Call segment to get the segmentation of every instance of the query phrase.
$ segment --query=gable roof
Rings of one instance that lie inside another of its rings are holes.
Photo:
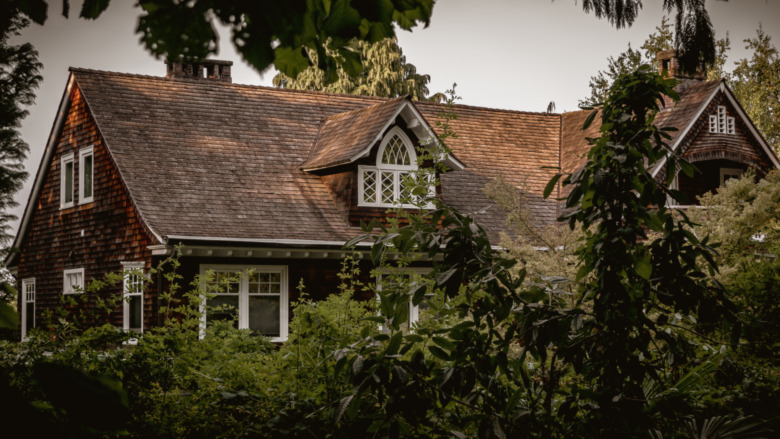
[[[707,107],[719,92],[723,92],[738,110],[743,120],[751,127],[752,133],[775,166],[780,169],[780,165],[776,156],[739,105],[733,94],[723,80],[702,82],[688,82],[680,93],[680,100],[675,104],[669,99],[664,102],[667,107],[662,107],[655,119],[655,124],[660,128],[677,128],[677,130],[667,132],[671,137],[667,142],[673,151],[678,149],[689,135],[693,133],[695,125]],[[561,167],[563,172],[574,172],[585,164],[590,146],[585,138],[592,137],[598,137],[601,124],[601,118],[597,116],[587,131],[582,132],[582,126],[585,120],[592,110],[584,110],[562,114],[561,140]],[[658,163],[652,172],[653,177],[665,166],[665,159]]]
[[[311,156],[301,165],[302,169],[309,171],[350,163],[353,157],[360,154],[367,147],[374,143],[382,134],[383,130],[400,110],[402,105],[410,99],[407,95],[369,106],[325,117],[313,146]]]
[[[170,240],[229,241],[292,245],[339,245],[360,233],[360,229],[348,225],[320,177],[300,170],[309,159],[323,120],[337,121],[342,113],[364,114],[367,107],[386,113],[405,105],[419,120],[434,119],[444,111],[444,105],[431,103],[412,103],[407,100],[338,95],[199,80],[180,80],[73,68],[68,82],[79,88],[144,224],[162,244]],[[455,105],[459,118],[453,125],[459,136],[448,141],[454,155],[469,156],[468,172],[455,179],[461,170],[442,180],[443,199],[466,212],[485,211],[478,217],[485,223],[493,240],[505,226],[505,215],[483,193],[484,184],[501,172],[511,175],[511,181],[521,183],[517,175],[532,175],[525,184],[530,193],[541,193],[547,180],[536,172],[543,166],[557,166],[558,120],[557,115],[526,113]],[[555,202],[536,200],[531,204],[541,221],[555,221]],[[29,219],[25,214],[15,244],[21,244]],[[42,163],[43,170],[50,165],[50,155]],[[64,100],[60,119],[68,108]],[[34,190],[29,200],[35,200],[38,191]],[[53,136],[59,135],[56,121]],[[369,120],[380,119],[375,112]]]
[[[392,99],[289,90],[194,79],[174,79],[73,68],[14,246],[20,246],[45,172],[51,162],[53,147],[68,108],[69,89],[78,87],[143,223],[159,243],[182,240],[260,243],[271,245],[339,246],[361,232],[358,227],[351,227],[321,177],[304,171],[347,163],[364,154],[398,115],[422,122],[414,129],[431,129],[426,120],[435,120],[446,108],[441,104],[411,101],[406,97]],[[580,129],[589,111],[558,114],[525,112],[455,105],[456,119],[448,121],[457,136],[446,139],[458,172],[441,174],[443,200],[461,211],[472,214],[486,227],[493,242],[498,243],[498,233],[506,228],[506,213],[490,201],[484,192],[485,185],[499,175],[523,192],[534,219],[540,224],[555,224],[558,202],[541,198],[544,187],[559,167],[570,173],[586,162],[587,138],[598,135],[599,117],[586,133]],[[675,107],[660,112],[656,121],[662,126],[683,125],[689,129],[720,88],[745,115],[726,86],[717,81],[693,85],[682,93],[682,99]],[[672,134],[675,148],[686,135],[685,129]],[[769,147],[752,124],[748,123],[765,149]],[[768,149],[777,167],[777,157]]]

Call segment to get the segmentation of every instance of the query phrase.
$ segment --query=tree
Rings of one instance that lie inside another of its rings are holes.
[[[199,0],[186,2],[173,0],[137,0],[143,10],[137,29],[142,41],[153,55],[170,59],[187,58],[204,58],[217,52],[217,36],[213,26],[216,21],[231,28],[233,44],[246,61],[261,72],[272,64],[279,70],[292,78],[315,63],[306,48],[317,53],[316,66],[325,72],[325,83],[338,80],[337,66],[354,76],[360,73],[359,56],[347,47],[353,38],[373,43],[395,35],[394,25],[409,31],[419,23],[429,24],[435,0],[389,0],[373,1],[351,0],[291,0],[283,2],[268,0],[249,2],[238,0]],[[668,12],[676,11],[675,25],[677,38],[675,43],[683,68],[692,72],[696,67],[711,64],[715,53],[712,27],[703,0],[664,0],[664,9]],[[642,4],[640,0],[585,0],[582,5],[585,12],[594,12],[598,18],[606,18],[619,29],[634,23]],[[11,2],[36,23],[43,24],[47,16],[48,2],[44,0],[18,0]],[[95,19],[108,7],[110,0],[85,0],[79,16],[84,18]],[[69,0],[63,0],[63,15],[69,15]],[[328,49],[339,56],[326,57]]]
[[[214,24],[219,23],[230,28],[232,42],[242,57],[260,72],[273,65],[291,78],[315,64],[325,72],[325,82],[329,83],[337,80],[337,68],[342,68],[351,75],[359,75],[361,68],[359,55],[348,47],[353,38],[373,43],[395,36],[395,27],[409,31],[420,23],[428,26],[435,0],[393,0],[371,1],[343,0],[289,0],[281,2],[274,0],[243,1],[239,0],[200,0],[183,2],[174,0],[137,0],[143,11],[136,30],[141,36],[141,41],[152,55],[169,59],[202,59],[217,52],[218,46]],[[12,3],[37,24],[43,24],[47,18],[48,2],[44,0],[17,0]],[[109,6],[110,0],[85,0],[80,13],[81,18],[96,19]],[[63,0],[63,16],[69,16],[69,0]],[[325,56],[328,51],[338,56]],[[316,54],[316,60],[309,54]]]
[[[729,78],[729,84],[748,115],[765,138],[774,148],[776,152],[780,153],[780,54],[771,42],[771,37],[764,32],[760,25],[754,38],[744,40],[747,49],[753,50],[752,58],[738,61],[732,74]]]
[[[673,28],[667,17],[663,17],[661,24],[655,28],[654,32],[650,34],[641,46],[641,51],[632,49],[629,43],[628,49],[616,58],[609,56],[607,69],[598,72],[596,76],[591,77],[589,84],[591,91],[591,96],[579,101],[579,106],[593,106],[603,102],[608,93],[610,86],[618,76],[635,70],[643,64],[649,64],[658,70],[657,52],[674,49],[674,33]],[[725,37],[714,42],[715,48],[715,56],[711,63],[707,64],[705,70],[708,80],[716,80],[729,77],[724,70],[726,59],[726,54],[730,48],[730,40],[727,32]]]
[[[30,44],[10,45],[8,39],[19,34],[21,30],[29,24],[29,20],[12,10],[4,10],[0,15],[0,245],[5,246],[11,237],[9,233],[10,222],[17,218],[7,211],[17,205],[12,196],[20,189],[27,175],[23,167],[23,162],[29,149],[18,131],[21,121],[28,113],[24,107],[32,104],[34,100],[34,91],[42,80],[39,71],[42,66],[38,60],[37,53]],[[15,291],[4,275],[0,285],[0,328],[14,328],[16,324],[16,312],[8,305],[15,297]],[[0,255],[4,255],[7,250],[1,250]]]
[[[7,213],[9,208],[16,206],[13,196],[16,191],[20,189],[27,175],[22,165],[29,148],[20,135],[18,129],[22,120],[28,113],[24,107],[32,104],[35,98],[34,91],[42,80],[39,71],[42,66],[38,61],[37,53],[30,44],[10,45],[8,41],[11,37],[19,35],[20,31],[29,24],[29,20],[16,13],[11,13],[0,18],[0,243],[5,243],[11,237],[8,232],[9,224],[15,217]]]
[[[342,68],[338,68],[336,81],[329,84],[325,81],[326,73],[315,65],[303,71],[295,79],[279,72],[272,80],[276,87],[303,90],[313,90],[334,93],[363,95],[368,96],[396,97],[408,94],[415,100],[429,100],[440,102],[445,96],[439,92],[430,97],[427,85],[431,76],[417,73],[415,65],[406,62],[406,58],[395,38],[387,38],[372,44],[362,40],[355,40],[349,44],[350,49],[359,54],[362,70],[359,75],[351,75]],[[316,62],[317,54],[310,50],[309,56]],[[328,52],[329,57],[334,53]]]
[[[716,54],[714,32],[705,4],[705,0],[663,0],[663,8],[668,14],[675,10],[675,42],[674,47],[677,51],[681,69],[686,72],[694,72],[698,69],[704,70],[714,62]],[[583,0],[583,9],[587,12],[593,11],[598,18],[607,18],[615,27],[620,28],[632,25],[642,6],[642,0]]]

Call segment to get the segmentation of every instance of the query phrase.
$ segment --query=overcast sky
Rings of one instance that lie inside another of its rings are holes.
[[[616,30],[606,21],[584,14],[580,0],[439,0],[434,8],[431,25],[411,32],[399,32],[398,39],[408,62],[414,64],[419,72],[431,75],[430,92],[446,91],[455,82],[462,104],[535,112],[545,111],[549,102],[554,101],[558,112],[577,110],[577,100],[589,95],[588,80],[606,65],[606,59],[625,50],[628,44],[637,49],[660,22],[663,14],[659,0],[646,0],[639,18],[631,28]],[[71,66],[120,72],[165,76],[163,60],[156,60],[139,45],[135,29],[139,10],[132,7],[133,2],[124,0],[113,2],[99,19],[91,21],[61,18],[60,2],[50,1],[49,19],[44,26],[33,25],[12,42],[31,42],[39,52],[44,78],[29,116],[23,122],[22,133],[31,150],[27,162],[30,177],[16,198],[20,205],[15,214],[21,216],[29,195]],[[708,0],[707,5],[718,39],[728,32],[733,44],[726,67],[730,70],[734,62],[748,55],[742,40],[754,36],[760,22],[776,47],[780,47],[780,0],[742,0],[720,1]],[[242,61],[230,45],[228,35],[221,31],[220,53],[214,58],[234,61],[232,82],[269,86],[276,72],[271,70],[258,73]],[[73,0],[71,10],[75,17],[81,2]]]

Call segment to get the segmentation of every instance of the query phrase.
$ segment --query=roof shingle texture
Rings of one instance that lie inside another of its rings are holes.
[[[687,84],[686,88],[680,92],[680,99],[674,106],[672,99],[665,99],[666,107],[662,107],[655,119],[655,124],[660,128],[676,128],[676,131],[668,131],[671,138],[666,142],[673,146],[688,125],[707,102],[709,97],[717,90],[721,82],[721,81],[700,82]],[[561,165],[563,172],[575,172],[587,162],[587,154],[590,148],[586,138],[598,137],[601,124],[600,114],[596,116],[588,130],[582,131],[583,123],[592,110],[585,110],[561,114]]]
[[[409,100],[408,96],[403,96],[367,107],[333,115],[324,119],[313,147],[311,156],[301,167],[307,170],[321,169],[348,163],[350,159],[374,142],[382,129],[405,101]]]
[[[339,144],[338,123],[357,129],[356,119],[369,112],[371,124],[362,132],[341,133],[358,140],[347,142],[356,146],[369,137],[381,118],[373,112],[392,115],[391,109],[405,98],[395,100],[288,90],[197,80],[180,80],[78,69],[71,69],[144,222],[160,236],[189,236],[205,238],[345,241],[360,233],[360,229],[348,225],[319,176],[305,173],[300,169],[310,158],[322,121],[333,123],[326,134],[334,137],[322,145],[336,145],[339,151],[348,149]],[[448,139],[450,148],[467,168],[442,176],[443,199],[465,212],[485,211],[476,217],[485,224],[494,239],[505,224],[504,215],[483,193],[483,186],[498,174],[527,192],[531,207],[539,221],[554,222],[557,203],[540,199],[540,194],[555,170],[541,168],[558,166],[560,115],[527,113],[455,105],[458,118],[450,123],[459,138]],[[443,105],[417,102],[413,103],[427,120],[434,120],[443,111]],[[360,111],[373,106],[373,111]]]

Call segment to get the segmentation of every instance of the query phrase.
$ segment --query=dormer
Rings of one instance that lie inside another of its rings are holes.
[[[323,120],[309,157],[300,167],[305,172],[319,175],[335,200],[342,206],[351,224],[370,217],[381,217],[387,209],[395,207],[414,208],[417,201],[409,191],[411,179],[424,178],[428,181],[430,196],[437,196],[436,189],[433,183],[436,177],[432,160],[420,161],[421,155],[435,145],[437,140],[432,129],[414,106],[409,97],[405,96],[367,107],[330,116]],[[451,171],[465,167],[452,155],[445,155],[437,158]],[[420,172],[421,165],[425,169],[430,169],[430,173]]]

